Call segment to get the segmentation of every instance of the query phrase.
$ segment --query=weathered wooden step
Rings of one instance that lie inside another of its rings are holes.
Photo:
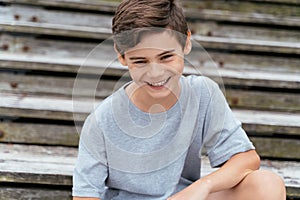
[[[223,49],[237,51],[247,51],[260,52],[289,54],[300,54],[300,44],[298,43],[288,42],[266,41],[250,39],[231,38],[206,36],[194,35],[192,38],[199,42],[204,48],[210,48]]]
[[[0,144],[0,155],[1,159],[0,166],[0,182],[7,183],[15,183],[24,184],[28,183],[33,184],[40,184],[68,186],[72,186],[72,174],[77,154],[77,148],[63,147],[49,147],[44,146]],[[299,195],[300,191],[300,163],[296,162],[262,160],[262,168],[271,170],[278,174],[283,178],[288,189],[288,191],[293,191],[295,197],[295,193]],[[204,175],[212,171],[212,170],[209,166],[208,158],[203,157],[202,174]],[[68,194],[61,191],[59,194],[65,198],[69,197],[71,190]],[[30,189],[26,192],[33,192]],[[8,190],[5,195],[9,195]],[[27,190],[23,190],[24,194]],[[0,190],[5,194],[1,188]]]
[[[298,0],[289,0],[285,1],[279,0],[263,0],[241,1],[236,0],[234,1],[180,1],[185,8],[186,16],[196,19],[204,19],[226,21],[234,22],[257,23],[280,25],[287,26],[299,26],[299,9],[297,8],[300,4]],[[3,0],[3,2],[42,6],[48,6],[77,9],[99,11],[113,13],[120,1],[108,1],[98,0],[100,1],[82,0],[78,1],[72,0],[56,0],[52,1],[40,0],[35,1],[25,0]]]
[[[300,127],[299,120],[300,122],[300,117],[299,113],[272,112],[267,111],[263,111],[247,110],[233,109],[234,112],[237,118],[242,121],[244,128],[250,133],[260,133],[267,136],[273,136],[277,134],[281,134],[285,133],[286,135],[295,136],[300,136]]]
[[[272,3],[287,4],[291,4],[300,5],[300,1],[298,0],[249,0],[247,1],[254,2],[258,2],[267,3],[265,2]]]
[[[60,96],[61,97],[53,96],[39,96],[16,94],[0,93],[0,108],[3,109],[1,113],[2,116],[15,117],[34,118],[45,119],[73,121],[73,114],[77,116],[81,116],[80,121],[84,120],[88,113],[92,111],[94,107],[101,102],[94,99],[82,98],[77,98],[73,99]],[[15,112],[13,111],[15,108]],[[24,112],[21,111],[24,110]]]
[[[7,69],[30,69],[52,71],[64,71],[76,73],[94,74],[97,75],[102,74],[110,76],[128,76],[126,67],[121,66],[116,60],[110,61],[106,61],[95,59],[88,59],[88,61],[83,61],[85,60],[77,58],[71,59],[50,57],[31,55],[22,55],[18,56],[10,54],[0,54],[0,67]],[[215,67],[197,66],[199,65],[194,66],[190,65],[183,70],[185,75],[191,74],[204,75],[212,78],[219,82],[221,81],[226,85],[232,85],[248,87],[262,87],[280,89],[278,88],[297,90],[300,88],[300,78],[299,73],[287,73],[275,72],[271,73],[267,71],[260,71],[232,69]],[[196,60],[196,64],[200,63]],[[73,62],[76,61],[77,65]],[[85,63],[80,67],[83,62]]]
[[[98,33],[98,35],[94,34],[91,38],[105,38],[110,36],[111,23],[112,19],[112,15],[95,14],[76,12],[72,12],[49,10],[40,8],[23,6],[11,6],[2,8],[1,14],[7,16],[0,21],[3,21],[3,27],[7,27],[8,30],[16,29],[16,31],[22,32],[22,29],[26,29],[26,26],[33,28],[24,31],[28,32],[55,35],[62,35],[76,36],[76,30],[78,31],[78,37],[79,37],[86,32],[91,35],[95,32],[101,32],[102,34]],[[225,37],[234,38],[254,39],[266,41],[299,42],[300,33],[296,30],[284,29],[279,27],[275,28],[258,27],[238,25],[232,25],[220,22],[208,22],[198,21],[189,22],[189,26],[192,31],[192,33],[205,36]],[[75,30],[75,32],[67,33],[68,29]],[[9,27],[13,24],[18,26],[16,27]],[[57,21],[58,16],[61,20]],[[74,28],[74,26],[79,26],[81,27]]]
[[[200,43],[204,48],[210,48],[231,50],[238,51],[251,51],[268,53],[287,54],[300,54],[300,47],[299,43],[279,41],[267,41],[251,39],[232,38],[222,37],[205,36],[199,35],[193,35],[192,38],[196,41]],[[64,25],[49,25],[41,26],[39,24],[16,22],[12,27],[11,22],[0,22],[0,26],[2,30],[10,32],[26,33],[39,34],[43,34],[59,36],[76,37],[82,38],[103,39],[107,39],[111,37],[110,29],[100,28],[82,27],[78,26],[69,27]]]
[[[93,99],[73,101],[69,99],[50,97],[41,97],[12,95],[2,94],[0,102],[0,109],[2,117],[4,121],[0,124],[1,136],[0,141],[4,142],[17,143],[42,144],[55,145],[55,144],[67,146],[76,146],[78,141],[78,137],[82,123],[87,115],[100,101],[95,103]],[[277,158],[282,158],[299,159],[300,151],[299,147],[300,143],[300,113],[282,113],[282,112],[239,110],[233,109],[237,117],[243,122],[243,126],[257,147],[258,152],[264,157]],[[74,119],[77,127],[74,126]]]
[[[254,39],[262,42],[266,41],[270,41],[291,42],[300,42],[300,30],[292,30],[287,28],[273,27],[267,27],[253,26],[238,24],[228,24],[223,22],[207,21],[201,22],[203,21],[188,22],[189,27],[193,35],[210,36],[226,38]]]
[[[98,11],[114,13],[116,8],[120,2],[120,0],[112,0],[114,1],[106,0],[56,0],[49,1],[45,0],[37,0],[33,1],[29,0],[3,0],[3,2],[8,3],[14,3],[32,5],[39,6],[52,7],[56,7],[67,8],[85,10]]]
[[[0,52],[1,60],[4,62],[6,57],[7,60],[21,60],[27,58],[27,60],[41,58],[41,62],[50,64],[62,62],[67,64],[71,63],[79,65],[83,63],[82,59],[88,57],[86,56],[92,57],[91,53],[95,51],[100,53],[95,53],[93,58],[97,58],[99,60],[105,60],[106,57],[113,57],[110,55],[116,55],[109,41],[101,42],[89,42],[68,40],[42,39],[33,37],[15,36],[7,34],[2,34],[0,37]],[[248,54],[239,54],[231,52],[219,52],[208,49],[207,48],[206,53],[204,49],[194,49],[187,58],[189,62],[192,62],[196,67],[197,65],[209,67],[216,66],[225,68],[246,69],[274,71],[291,72],[300,72],[300,57],[285,57],[277,55],[272,56],[272,54],[267,56],[266,55]],[[195,47],[201,45],[198,42]],[[212,58],[216,62],[212,63]],[[209,56],[203,56],[208,53]],[[42,56],[48,56],[51,58],[44,57]]]
[[[0,142],[13,143],[38,144],[43,145],[49,145],[72,146],[77,146],[78,143],[79,133],[74,126],[68,125],[58,124],[49,124],[49,122],[44,124],[35,122],[34,120],[30,121],[29,119],[26,123],[2,122],[0,124]],[[62,123],[64,122],[59,122]]]
[[[18,5],[14,5],[12,6],[0,7],[0,26],[3,31],[11,32],[28,33],[41,34],[72,37],[100,39],[108,39],[111,35],[111,16],[78,12],[50,11],[36,7],[30,7]],[[194,39],[202,44],[206,48],[213,48],[228,49],[242,51],[255,51],[273,53],[300,54],[300,47],[297,43],[300,33],[297,31],[287,29],[285,30],[267,29],[259,27],[249,28],[234,26],[225,26],[217,27],[219,26],[206,25],[202,23],[191,23],[191,28],[194,33],[200,33],[201,35],[194,35]],[[200,27],[201,31],[197,31],[198,27]],[[1,20],[1,15],[5,16]],[[58,16],[61,20],[57,21]]]
[[[61,74],[56,74],[42,75],[38,74],[32,75],[7,73],[0,73],[0,91],[5,92],[17,93],[25,95],[28,94],[32,94],[44,96],[54,95],[55,96],[67,96],[71,97],[73,94],[74,84],[76,77],[61,76]],[[100,80],[99,83],[97,78],[92,77],[80,78],[80,87],[85,88],[86,89],[81,91],[78,95],[85,96],[90,96],[96,92],[95,95],[96,98],[104,98],[111,94],[117,81],[111,80]],[[94,90],[95,85],[97,86],[97,91]]]
[[[73,170],[75,161],[77,154],[77,149],[69,147],[54,147],[27,145],[5,144],[0,144],[0,153],[1,157],[0,168],[0,182],[28,183],[35,184],[63,185],[71,185],[72,181],[71,177]]]
[[[260,3],[245,1],[238,1],[234,0],[228,1],[211,1],[207,0],[205,1],[183,1],[182,3],[186,10],[186,15],[188,18],[197,19],[211,20],[218,21],[226,21],[230,22],[264,24],[270,25],[293,26],[300,26],[300,17],[299,6],[291,5],[264,3],[265,4]]]
[[[51,6],[55,7],[72,8],[86,10],[94,10],[110,12],[114,12],[115,7],[119,4],[120,0],[67,0],[54,0],[50,1],[44,0],[37,0],[33,1],[29,0],[3,0],[3,2],[10,3],[16,3],[33,5],[42,6]],[[283,5],[300,5],[300,1],[298,0],[246,0],[246,2],[250,2],[271,3],[275,3]],[[190,0],[188,1],[193,1],[198,2],[198,0]],[[238,1],[240,0],[235,0]]]
[[[71,185],[67,188],[61,187],[63,186],[59,186],[56,188],[50,187],[46,188],[45,186],[37,187],[36,184],[33,188],[32,185],[31,185],[22,184],[24,185],[14,186],[9,186],[1,185],[0,188],[0,199],[3,200],[23,200],[34,199],[53,200],[57,200],[55,199],[64,200],[72,200],[71,192]]]
[[[76,77],[63,77],[55,76],[55,74],[49,75],[38,75],[40,74],[32,75],[20,74],[4,73],[0,73],[0,92],[13,93],[25,95],[54,96],[62,96],[71,97],[75,95],[74,88],[76,91],[76,86],[74,86],[75,81],[78,80]],[[231,107],[234,108],[255,109],[264,110],[300,112],[300,95],[296,93],[282,92],[272,92],[260,90],[249,91],[246,89],[235,89],[225,88],[226,97]],[[79,82],[80,88],[85,88],[78,91],[76,96],[80,96],[89,98],[102,99],[108,96],[120,86],[125,84],[125,81],[107,80],[102,79],[99,77],[96,78],[92,77],[87,77],[85,78],[80,78]]]
[[[2,109],[1,116],[15,117],[47,119],[68,120],[73,120],[72,114],[82,116],[76,121],[82,121],[87,115],[90,112],[102,101],[91,98],[89,99],[84,98],[78,99],[80,98],[71,99],[71,98],[47,96],[42,97],[40,96],[25,96],[14,94],[0,93],[1,98],[0,101],[0,108]],[[234,109],[234,112],[251,133],[257,131],[268,135],[285,133],[291,135],[300,135],[300,113],[271,112],[269,111],[262,111],[246,110]],[[253,130],[250,126],[253,125]]]

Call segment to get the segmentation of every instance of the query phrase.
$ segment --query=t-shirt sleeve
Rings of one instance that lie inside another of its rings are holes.
[[[216,167],[222,164],[231,158],[233,155],[253,149],[254,147],[247,135],[241,126],[241,122],[235,117],[218,85],[211,81],[207,81],[209,90],[211,97],[207,111],[204,128],[204,145],[212,167]]]
[[[108,172],[106,163],[106,159],[105,146],[102,134],[98,123],[96,119],[95,114],[91,113],[88,117],[85,122],[81,132],[79,146],[78,156],[73,174],[73,186],[72,195],[79,197],[90,197],[101,198],[105,191],[105,181],[107,177]]]

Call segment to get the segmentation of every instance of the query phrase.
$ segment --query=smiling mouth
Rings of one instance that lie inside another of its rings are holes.
[[[147,84],[153,87],[159,87],[163,86],[169,81],[171,77],[170,77],[167,79],[159,82],[151,83],[147,82]]]

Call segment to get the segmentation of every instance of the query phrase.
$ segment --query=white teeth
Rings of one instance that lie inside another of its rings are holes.
[[[169,80],[167,79],[165,80],[160,82],[154,83],[148,83],[152,86],[157,86],[155,87],[163,86],[165,84],[167,84],[165,83]]]

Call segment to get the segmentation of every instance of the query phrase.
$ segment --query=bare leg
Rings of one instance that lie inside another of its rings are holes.
[[[211,194],[207,200],[264,200],[286,200],[286,192],[284,183],[280,177],[272,172],[264,170],[257,170],[248,175],[244,180],[235,187],[229,190],[219,192]]]

